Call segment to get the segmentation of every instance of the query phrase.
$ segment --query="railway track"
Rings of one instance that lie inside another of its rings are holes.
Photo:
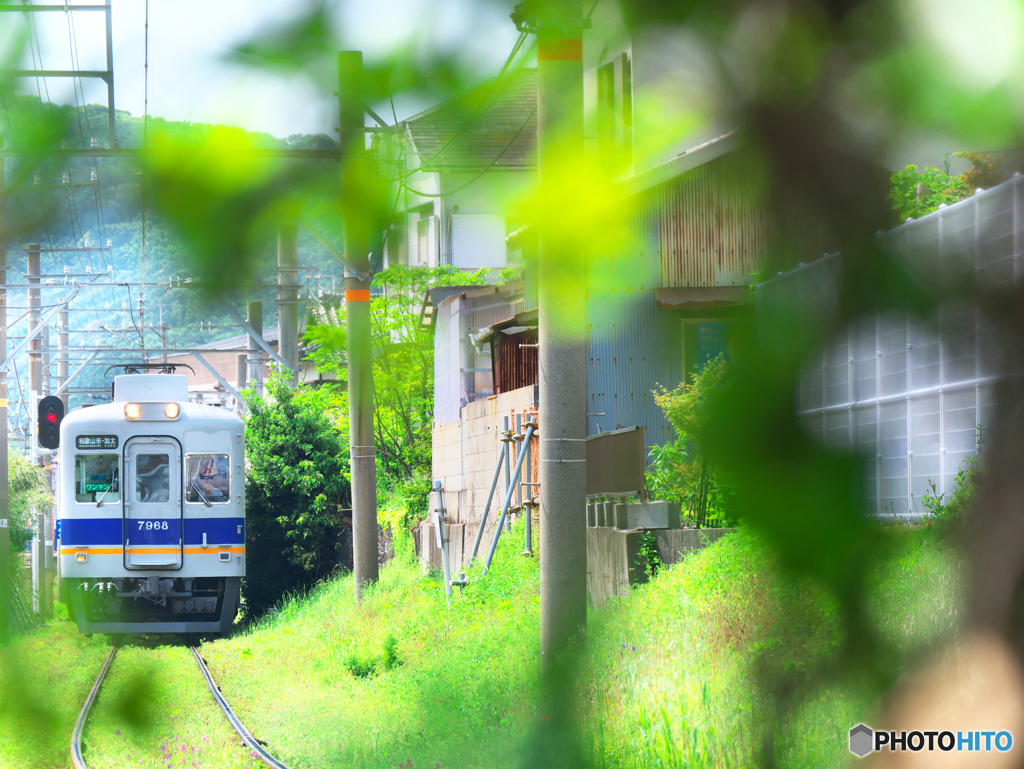
[[[252,735],[232,710],[221,693],[199,652],[195,647],[189,647],[194,660],[210,691],[232,728],[246,746],[250,748],[263,764],[274,769],[288,769],[287,765],[280,762],[267,751],[264,745]],[[101,688],[104,679],[116,653],[116,648],[112,648],[79,714],[73,729],[70,746],[71,763],[74,769],[89,769],[82,755],[82,737],[89,713]]]

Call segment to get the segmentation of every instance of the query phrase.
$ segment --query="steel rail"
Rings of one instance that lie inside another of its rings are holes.
[[[112,647],[110,652],[79,714],[73,729],[70,746],[70,754],[72,766],[76,769],[88,769],[82,756],[81,743],[82,734],[92,705],[97,696],[102,683],[116,652],[116,647]]]
[[[212,677],[205,663],[194,646],[190,648],[197,665],[206,681],[208,688],[217,702],[231,726],[249,748],[253,751],[263,764],[274,769],[290,769],[286,765],[274,758],[265,748],[246,728],[237,717],[224,698]]]

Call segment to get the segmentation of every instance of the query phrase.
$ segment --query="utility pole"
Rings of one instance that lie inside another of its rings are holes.
[[[40,395],[43,397],[50,395],[51,391],[51,358],[50,351],[50,330],[49,323],[44,325],[40,334],[41,354],[41,388]]]
[[[29,344],[29,410],[32,433],[30,437],[31,457],[33,461],[38,461],[39,451],[37,440],[36,410],[38,401],[41,395],[42,365],[40,350],[41,338],[37,335]],[[31,243],[26,246],[27,260],[27,281],[30,285],[35,284],[37,288],[28,288],[28,304],[29,308],[28,329],[30,334],[38,327],[40,312],[40,289],[38,289],[40,269],[40,245],[35,243]]]
[[[539,364],[539,437],[541,613],[541,665],[548,670],[556,656],[569,649],[571,640],[586,630],[586,569],[587,565],[585,509],[586,369],[585,346],[586,308],[586,261],[577,239],[560,228],[545,226],[543,216],[539,230],[538,286]],[[528,21],[537,26],[538,130],[539,181],[541,200],[553,200],[559,176],[579,167],[583,149],[582,31],[584,24],[581,0],[545,0],[543,12]]]
[[[59,353],[57,364],[57,379],[58,389],[64,386],[67,380],[69,371],[68,346],[69,336],[69,313],[66,306],[58,312],[58,325],[57,334]],[[65,413],[67,413],[69,405],[69,397],[66,391],[59,396],[64,404]]]
[[[6,640],[9,626],[10,590],[10,553],[8,519],[9,511],[8,484],[8,453],[7,384],[6,371],[0,371],[0,425],[3,431],[3,435],[0,441],[0,644]],[[6,237],[5,204],[0,198],[0,317],[3,321],[0,325],[0,363],[6,362]],[[0,157],[0,192],[5,191],[5,161]],[[4,145],[4,137],[0,133],[0,150]]]
[[[353,541],[353,566],[356,600],[358,604],[363,584],[376,582],[378,578],[378,525],[377,521],[373,416],[373,384],[370,323],[369,226],[363,203],[369,176],[367,167],[369,160],[365,149],[362,52],[348,51],[338,53],[340,135],[342,152],[342,189],[344,256],[353,269],[345,269],[345,286],[348,382]]]
[[[293,223],[284,223],[279,226],[278,235],[278,284],[284,288],[278,288],[279,353],[287,365],[296,370],[291,376],[294,386],[299,384],[298,318],[298,292],[296,287],[298,282],[297,225]]]
[[[260,397],[264,395],[263,380],[263,354],[255,340],[250,335],[247,339],[248,358],[250,371],[249,379],[256,394]],[[263,333],[262,301],[248,301],[247,306],[247,322],[252,329],[262,337]]]

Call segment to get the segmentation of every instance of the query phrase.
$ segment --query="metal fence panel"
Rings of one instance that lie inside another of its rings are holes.
[[[876,513],[915,518],[927,512],[921,501],[927,493],[947,494],[953,490],[958,469],[978,450],[979,434],[995,417],[994,378],[1020,366],[1008,357],[1011,348],[983,313],[973,307],[951,303],[942,307],[934,318],[917,318],[886,311],[856,320],[809,358],[799,386],[799,418],[807,430],[830,448],[855,450],[868,458],[863,479],[864,500]],[[973,278],[982,289],[998,292],[1011,288],[1020,278],[1020,248],[1024,218],[1023,178],[1018,174],[1012,180],[879,236],[880,244],[902,256],[911,272],[940,290]],[[795,313],[811,322],[825,322],[836,305],[840,265],[837,254],[766,281],[757,288],[757,312],[760,319]]]

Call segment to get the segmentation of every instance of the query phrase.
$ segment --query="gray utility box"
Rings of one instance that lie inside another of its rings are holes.
[[[679,529],[680,511],[679,503],[658,500],[630,503],[614,503],[613,520],[607,524],[621,530],[648,529]]]

